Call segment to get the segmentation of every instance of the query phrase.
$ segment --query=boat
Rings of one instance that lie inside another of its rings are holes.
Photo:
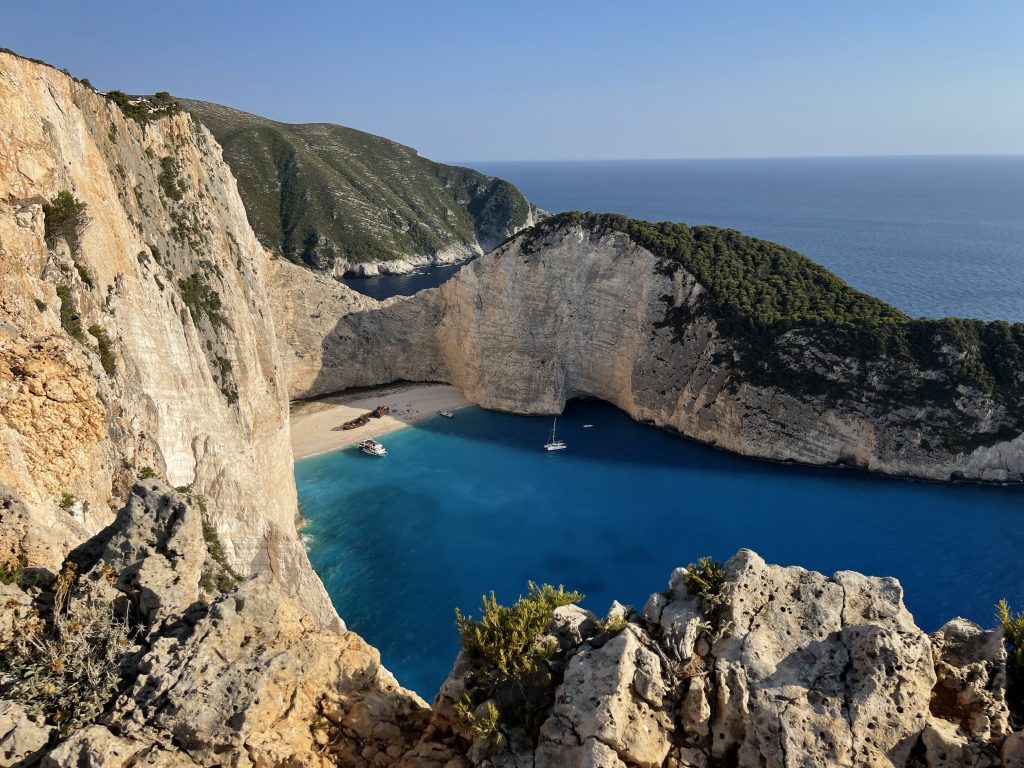
[[[386,450],[382,444],[371,438],[369,438],[358,443],[360,451],[369,455],[374,456],[383,457],[388,455]]]
[[[556,435],[557,417],[555,417],[553,423],[551,434],[547,443],[545,443],[544,448],[548,451],[554,451],[563,450],[567,447],[564,441],[557,439]]]
[[[584,424],[583,427],[586,428],[591,428],[595,425],[591,424]]]
[[[438,411],[438,415],[447,418],[453,418],[455,414],[451,411],[447,410]]]

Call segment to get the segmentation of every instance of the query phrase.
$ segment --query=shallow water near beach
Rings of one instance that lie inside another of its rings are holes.
[[[740,458],[636,422],[606,403],[571,402],[557,424],[569,450],[551,455],[541,448],[552,425],[549,419],[495,413],[472,407],[382,437],[390,456],[375,460],[351,448],[296,462],[296,475],[311,559],[346,624],[376,646],[401,683],[429,699],[434,695],[459,651],[452,609],[477,611],[481,595],[493,589],[500,600],[511,601],[525,591],[527,580],[561,583],[585,593],[584,605],[602,615],[614,598],[641,607],[651,593],[665,588],[672,569],[708,554],[724,560],[741,547],[752,548],[770,562],[829,572],[846,569],[899,578],[917,623],[929,632],[957,614],[991,626],[999,597],[1024,608],[1024,488],[945,485],[887,479],[856,471],[787,466]]]

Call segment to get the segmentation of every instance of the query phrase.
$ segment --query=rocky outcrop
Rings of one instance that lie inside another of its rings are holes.
[[[897,581],[840,571],[831,578],[795,567],[769,566],[753,552],[741,551],[724,566],[728,598],[722,611],[713,617],[687,588],[684,568],[674,573],[667,591],[653,594],[641,614],[625,611],[629,623],[609,634],[574,608],[557,612],[551,630],[565,650],[556,665],[554,702],[534,740],[512,727],[496,747],[488,744],[452,713],[475,668],[461,657],[436,702],[434,722],[417,754],[429,752],[430,739],[449,732],[466,741],[465,753],[473,764],[556,766],[836,766],[1015,766],[1018,735],[1011,735],[1006,704],[1006,656],[999,631],[989,632],[958,618],[930,637],[917,628],[902,602],[902,591]],[[575,631],[580,638],[565,644]]]
[[[0,537],[37,564],[56,570],[69,548],[109,523],[138,474],[153,474],[203,497],[233,567],[243,573],[270,572],[328,622],[337,620],[322,587],[310,568],[293,526],[297,510],[288,432],[287,394],[264,281],[270,259],[251,231],[232,177],[212,136],[183,112],[162,116],[137,105],[133,114],[55,69],[0,51],[0,481],[18,491],[25,513],[3,515]],[[79,231],[57,229],[43,209],[63,191],[85,206],[86,225]]]
[[[54,725],[61,717],[34,698],[0,700],[0,752],[5,766],[42,757],[42,766],[153,766],[370,765],[387,768],[419,740],[430,716],[425,702],[401,688],[380,662],[378,653],[354,634],[324,627],[317,617],[283,590],[269,574],[228,582],[210,576],[223,567],[206,530],[200,503],[153,480],[137,484],[113,524],[73,552],[58,581],[44,588],[25,583],[44,619],[51,621],[56,610],[73,623],[93,605],[110,605],[115,616],[129,616],[133,647],[124,649],[122,682],[99,719],[63,735]],[[30,596],[15,587],[5,587],[19,606],[18,628],[0,626],[0,643],[9,644],[14,633],[29,631]],[[0,666],[0,687],[10,684],[10,672]],[[62,600],[60,583],[72,584]]]
[[[400,380],[443,381],[459,386],[468,398],[487,408],[520,413],[557,413],[573,397],[595,397],[610,402],[637,419],[746,456],[819,465],[842,464],[881,473],[941,480],[1021,481],[1024,477],[1024,444],[1017,407],[1022,373],[1011,355],[994,376],[1012,392],[1007,397],[987,379],[956,378],[953,373],[968,357],[980,369],[1002,353],[956,337],[957,323],[944,324],[890,322],[881,329],[923,337],[926,354],[916,357],[863,350],[887,343],[872,337],[880,326],[839,324],[836,333],[850,333],[837,342],[828,326],[790,323],[788,332],[764,331],[765,324],[718,315],[712,293],[693,273],[642,246],[627,233],[559,216],[470,264],[437,289],[379,302],[338,297],[337,323],[299,311],[277,321],[299,365],[288,370],[293,398]],[[899,313],[840,284],[836,291],[842,299],[871,303],[894,316]],[[809,282],[837,279],[818,268],[806,267]],[[1021,336],[1019,328],[982,330]]]

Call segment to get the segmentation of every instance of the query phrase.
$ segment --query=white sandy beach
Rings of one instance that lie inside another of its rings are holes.
[[[358,442],[369,437],[376,437],[432,417],[442,410],[455,410],[471,405],[458,388],[441,384],[403,384],[382,387],[350,394],[344,394],[293,404],[291,411],[291,439],[294,456],[296,460],[338,449]],[[371,419],[366,425],[349,430],[332,430],[345,422],[374,409],[379,405],[389,406],[390,414],[378,419]]]

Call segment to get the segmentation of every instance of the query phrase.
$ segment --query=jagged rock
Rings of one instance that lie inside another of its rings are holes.
[[[33,764],[46,749],[56,729],[39,722],[27,713],[25,709],[16,702],[8,700],[0,700],[0,766],[19,766]]]
[[[119,737],[102,725],[92,725],[77,732],[46,755],[40,764],[41,768],[90,768],[94,767],[113,768],[196,768],[197,764],[184,753],[173,748],[168,749],[161,745]]]
[[[902,590],[894,579],[872,579],[844,571],[830,578],[798,568],[771,567],[750,551],[742,551],[726,564],[727,578],[736,586],[722,619],[733,622],[734,632],[713,647],[718,716],[712,725],[714,757],[721,759],[735,754],[743,765],[758,765],[760,760],[785,766],[798,753],[800,765],[817,766],[872,764],[887,759],[902,765],[925,723],[934,676],[928,639],[915,625],[902,603]]]
[[[957,617],[931,635],[934,663],[937,679],[932,692],[930,722],[922,737],[929,767],[965,765],[1000,765],[998,742],[1010,733],[1009,712],[1006,701],[1006,652],[1000,630],[986,631],[972,622]]]
[[[950,621],[931,636],[937,681],[933,694],[931,709],[934,715],[955,723],[973,738],[983,740],[1002,737],[1010,732],[1008,707],[1006,701],[1006,665],[1007,655],[1001,630],[996,629],[987,631],[972,622],[958,618]]]
[[[745,767],[920,766],[970,766],[980,768],[1011,765],[1023,750],[1016,735],[1008,737],[1005,695],[1005,654],[996,631],[986,632],[962,620],[952,621],[931,639],[916,626],[904,606],[898,581],[841,571],[830,577],[795,567],[769,566],[753,552],[742,550],[724,565],[730,587],[719,615],[705,615],[699,598],[687,593],[684,568],[673,573],[668,591],[651,595],[642,617],[611,639],[581,635],[576,648],[567,648],[552,709],[542,726],[536,746],[516,742],[501,745],[489,761],[495,765],[650,766],[706,768],[717,763]],[[441,697],[460,695],[473,668],[462,656],[442,689],[428,741],[449,728],[460,729]],[[476,765],[482,764],[486,753],[477,742],[465,752]],[[725,631],[712,646],[707,640]]]
[[[204,538],[202,514],[191,499],[174,491],[159,481],[147,480],[135,485],[127,502],[109,528],[97,536],[92,547],[84,546],[72,556],[90,561],[87,566],[94,571],[108,570],[114,588],[127,596],[139,621],[150,631],[159,628],[164,622],[177,620],[207,594],[201,585],[204,570],[220,568],[212,559]]]
[[[1005,740],[1002,752],[1002,759],[1004,768],[1024,768],[1024,730],[1011,735]]]
[[[139,663],[140,675],[134,686],[120,699],[111,719],[121,733],[143,740],[156,733],[171,740],[200,765],[218,765],[222,754],[237,754],[233,766],[293,763],[306,765],[331,764],[327,756],[321,756],[313,733],[319,720],[332,733],[331,752],[346,752],[353,759],[370,744],[379,743],[385,747],[404,743],[403,752],[419,738],[426,705],[414,695],[403,690],[379,662],[379,654],[355,635],[322,629],[306,611],[282,593],[274,581],[262,575],[243,584],[234,592],[219,599],[182,643],[173,638],[159,639]]]
[[[596,615],[575,605],[566,605],[555,609],[552,632],[562,648],[573,648],[592,636],[596,630],[595,625]]]
[[[672,720],[666,712],[661,660],[638,639],[638,634],[630,625],[599,648],[582,649],[566,663],[563,680],[556,693],[552,713],[541,729],[541,739],[557,746],[537,749],[537,767],[560,765],[565,758],[572,762],[570,739],[563,735],[566,728],[579,744],[594,740],[609,748],[625,763],[644,766],[660,766],[670,748],[670,735],[673,729]]]

